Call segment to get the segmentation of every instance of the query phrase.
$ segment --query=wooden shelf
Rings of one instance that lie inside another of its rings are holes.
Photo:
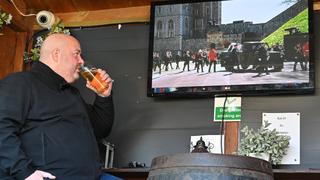
[[[276,174],[293,174],[297,173],[306,174],[310,173],[319,174],[320,176],[320,169],[316,169],[311,168],[307,169],[273,169],[273,172]]]
[[[311,168],[307,169],[275,169],[273,170],[274,174],[274,179],[277,180],[319,180],[320,178],[320,169],[314,169]]]
[[[146,180],[148,176],[150,168],[112,168],[110,169],[105,169],[102,171],[113,175],[124,179],[127,180]]]
[[[320,169],[314,169],[310,168],[308,169],[275,169],[273,170],[274,174],[274,180],[319,180],[320,178]],[[146,180],[148,176],[149,170],[149,168],[113,168],[111,169],[104,169],[103,171],[122,178],[126,180]]]

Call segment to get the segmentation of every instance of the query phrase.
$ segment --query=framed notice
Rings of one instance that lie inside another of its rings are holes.
[[[223,118],[224,121],[240,121],[241,119],[241,97],[216,97],[214,103],[214,121],[217,122],[221,122]]]
[[[267,128],[272,130],[275,129],[282,134],[290,136],[290,141],[289,148],[286,155],[283,158],[281,164],[300,164],[300,113],[296,112],[294,113],[263,113],[262,116],[263,123],[266,121],[272,124]]]

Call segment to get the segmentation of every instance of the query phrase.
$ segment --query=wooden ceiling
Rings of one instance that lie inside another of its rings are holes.
[[[55,13],[66,13],[71,12],[88,11],[92,11],[110,9],[126,8],[130,7],[143,6],[148,6],[152,3],[150,2],[156,0],[25,0],[25,5],[28,13],[34,13],[38,12],[42,10],[46,10],[51,11]],[[320,4],[320,0],[313,0],[317,5],[317,9],[318,8]],[[24,0],[14,0],[15,2],[22,1]]]
[[[45,10],[53,12],[55,16],[59,17],[67,27],[88,26],[92,26],[110,24],[134,22],[149,22],[149,13],[151,1],[160,1],[162,0],[0,0],[0,9],[13,15],[13,22],[10,26],[17,31],[31,31],[40,29],[35,20],[35,16],[27,17],[22,16],[14,7],[12,1],[13,1],[22,13],[27,14],[35,14],[42,10]]]
[[[150,5],[151,1],[152,0],[26,0],[25,3],[29,13],[35,13],[40,11],[41,10],[47,10],[56,13],[78,12],[81,11],[92,11],[108,9],[114,9],[131,7],[142,6]]]

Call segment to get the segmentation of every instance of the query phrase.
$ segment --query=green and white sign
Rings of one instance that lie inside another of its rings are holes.
[[[214,103],[214,122],[221,122],[223,117],[224,122],[225,121],[241,121],[241,97],[227,97],[226,103],[225,101],[226,97],[216,97]],[[224,108],[224,104],[225,102],[225,106]]]

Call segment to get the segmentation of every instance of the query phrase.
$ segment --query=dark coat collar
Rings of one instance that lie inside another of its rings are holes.
[[[33,62],[33,63],[31,71],[36,73],[39,79],[43,82],[50,88],[54,89],[55,90],[62,90],[68,87],[70,87],[70,84],[65,81],[65,79],[52,70],[50,67],[43,63],[39,61],[35,61],[37,62]]]

